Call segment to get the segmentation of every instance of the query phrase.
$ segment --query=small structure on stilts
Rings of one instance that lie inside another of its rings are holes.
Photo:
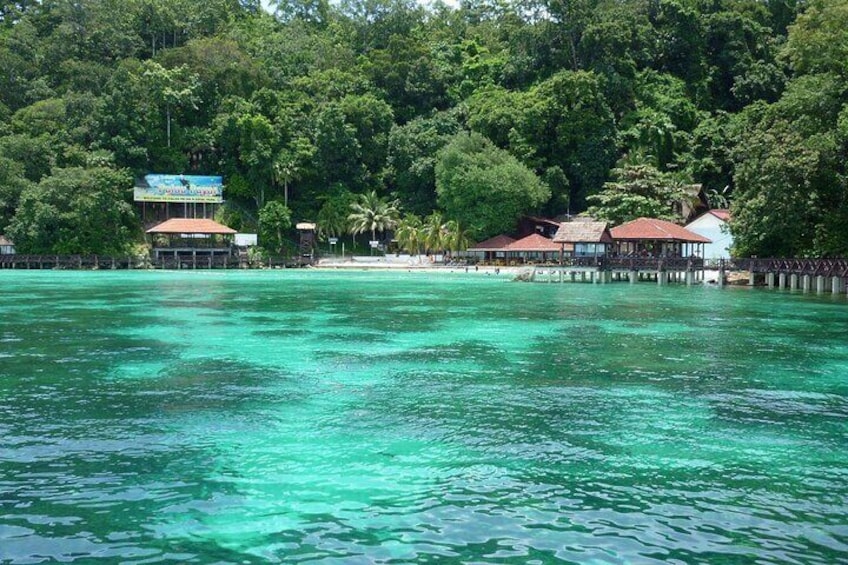
[[[609,230],[605,222],[583,221],[563,223],[552,241],[561,246],[559,266],[537,268],[531,280],[607,283],[617,280],[627,280],[632,283],[642,280],[656,281],[660,285],[676,282],[685,282],[688,286],[703,279],[704,261],[698,247],[710,242],[707,238],[688,231],[673,223],[651,218],[640,218]]]
[[[318,261],[318,249],[316,231],[316,224],[309,222],[301,222],[296,224],[296,228],[300,235],[299,242],[299,254],[298,265],[311,265]]]

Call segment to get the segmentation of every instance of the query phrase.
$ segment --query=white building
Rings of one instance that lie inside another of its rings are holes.
[[[15,248],[13,243],[3,235],[0,235],[0,254],[15,254]]]
[[[713,209],[704,213],[685,226],[687,230],[710,239],[713,243],[703,245],[703,259],[725,259],[730,258],[730,249],[734,243],[728,224],[730,217],[729,209]]]

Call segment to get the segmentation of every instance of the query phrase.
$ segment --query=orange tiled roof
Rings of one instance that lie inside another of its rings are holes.
[[[502,251],[519,252],[517,251],[532,252],[542,252],[561,251],[561,245],[553,242],[553,241],[539,234],[532,234],[528,236],[513,242],[504,247]]]
[[[468,248],[468,251],[487,251],[500,250],[515,241],[514,239],[508,236],[502,234],[493,237]]]
[[[710,239],[694,233],[682,227],[670,222],[653,218],[646,218],[642,217],[611,229],[611,234],[614,240],[631,240],[674,241],[689,243],[712,243]]]
[[[712,209],[707,212],[726,222],[730,220],[730,210],[726,209]]]
[[[235,230],[209,219],[172,218],[155,226],[147,231],[147,233],[153,233],[174,234],[178,233],[197,234],[224,234],[231,235],[237,233]]]

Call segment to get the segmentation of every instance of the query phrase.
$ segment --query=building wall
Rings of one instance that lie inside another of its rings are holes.
[[[728,228],[727,223],[710,213],[706,213],[685,226],[686,229],[712,240],[713,243],[704,245],[703,259],[725,259],[730,258],[730,249],[733,243],[733,239]]]

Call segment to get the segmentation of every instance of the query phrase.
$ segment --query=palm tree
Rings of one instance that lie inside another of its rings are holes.
[[[720,191],[710,188],[704,194],[709,208],[717,208],[721,209],[728,208],[730,203],[730,187],[728,184]]]
[[[456,220],[451,220],[445,223],[444,238],[446,247],[452,252],[464,251],[471,243],[471,235],[469,231],[462,228]]]
[[[420,249],[424,234],[422,220],[416,214],[408,214],[401,220],[398,223],[395,235],[401,248],[406,251],[411,255],[416,255],[420,254]]]
[[[317,226],[319,234],[322,238],[331,237],[340,237],[341,235],[349,232],[350,224],[348,216],[353,198],[353,194],[345,191],[327,199],[322,206],[317,215]]]
[[[377,195],[375,190],[359,195],[358,201],[351,205],[351,212],[348,217],[351,223],[350,228],[353,235],[371,231],[372,241],[376,239],[376,232],[393,228],[397,223],[399,215],[398,205],[397,201],[388,202]]]
[[[293,157],[284,151],[277,155],[272,165],[273,177],[275,182],[278,184],[282,182],[284,190],[284,205],[288,207],[288,183],[296,178],[297,172],[296,163]]]
[[[427,250],[435,253],[445,248],[445,220],[440,212],[434,212],[425,219],[424,232],[424,243]]]

